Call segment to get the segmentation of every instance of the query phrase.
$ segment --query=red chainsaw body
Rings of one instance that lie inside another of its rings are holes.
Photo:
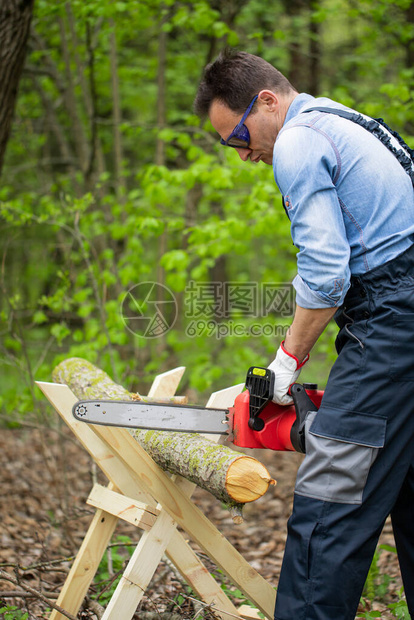
[[[245,390],[236,397],[234,405],[229,411],[230,415],[230,419],[233,418],[233,436],[232,443],[238,447],[268,449],[282,451],[294,451],[290,438],[291,428],[296,419],[296,414],[294,405],[284,406],[278,405],[272,402],[268,403],[260,414],[260,418],[265,422],[264,428],[260,431],[256,431],[251,429],[248,424],[250,415],[249,410],[249,391]],[[319,409],[324,391],[319,390],[306,390],[309,396]]]

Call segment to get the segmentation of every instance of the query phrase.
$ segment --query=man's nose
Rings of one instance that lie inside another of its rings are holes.
[[[252,149],[246,148],[236,148],[236,150],[239,156],[242,160],[243,161],[247,161],[249,158],[252,151]]]

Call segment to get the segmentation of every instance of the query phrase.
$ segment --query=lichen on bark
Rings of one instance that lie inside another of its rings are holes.
[[[208,488],[217,498],[226,503],[234,503],[234,499],[228,493],[226,487],[227,471],[233,462],[243,456],[230,448],[222,445],[218,445],[196,434],[160,431],[149,431],[135,430],[133,434],[144,448],[158,463],[164,469],[174,473],[180,474],[203,488]]]

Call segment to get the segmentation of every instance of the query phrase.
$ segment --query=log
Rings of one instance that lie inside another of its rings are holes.
[[[184,477],[213,494],[216,498],[233,507],[238,505],[254,501],[263,495],[274,482],[265,466],[256,459],[238,452],[226,446],[216,444],[202,436],[195,433],[190,433],[129,429],[130,433],[151,456],[161,468]],[[78,399],[95,399],[132,400],[132,395],[123,387],[117,384],[103,371],[84,359],[78,358],[70,358],[60,363],[53,371],[53,378],[55,382],[68,385]]]
[[[130,393],[132,400],[150,403],[155,403],[153,402],[159,403],[182,404],[187,404],[189,399],[185,396],[173,396],[165,398],[159,398],[147,396],[144,396],[138,393]]]

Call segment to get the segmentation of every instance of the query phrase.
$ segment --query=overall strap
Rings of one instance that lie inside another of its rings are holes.
[[[306,113],[316,111],[338,115],[359,125],[371,133],[383,143],[396,158],[410,178],[414,188],[414,150],[409,147],[398,133],[394,131],[381,119],[364,118],[361,114],[340,109],[325,107],[314,107],[302,111]],[[391,138],[382,128],[383,126],[398,142],[405,151],[396,148],[391,142]]]

